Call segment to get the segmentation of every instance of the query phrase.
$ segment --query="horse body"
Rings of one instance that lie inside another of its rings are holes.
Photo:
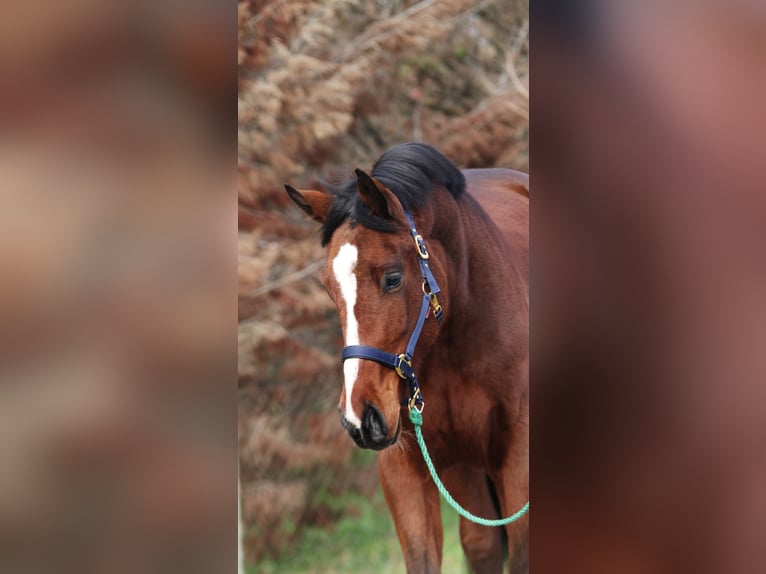
[[[450,170],[443,185],[435,174],[426,200],[411,213],[427,245],[430,266],[443,291],[439,296],[445,317],[440,325],[431,318],[426,321],[413,360],[425,401],[422,431],[437,470],[454,497],[470,512],[490,519],[514,513],[528,498],[528,176],[503,169],[465,170],[460,177]],[[371,361],[352,359],[343,366],[346,380],[339,407],[344,425],[359,445],[378,449],[381,482],[410,574],[440,572],[442,537],[439,494],[427,471],[402,404],[406,392],[394,371]],[[322,277],[339,309],[347,345],[362,343],[399,353],[416,319],[419,283],[412,239],[400,233],[385,232],[356,224],[352,211],[328,237],[328,263]],[[501,572],[506,543],[512,572],[527,571],[527,516],[503,529],[478,526],[461,517],[461,542],[474,572]],[[384,186],[386,169],[377,180],[358,172],[358,195],[373,214],[397,224],[407,199]],[[291,196],[308,213],[323,222],[332,216],[332,200],[302,191],[303,205],[291,192]],[[418,155],[411,161],[416,167],[431,155]],[[464,181],[465,193],[454,188]]]
[[[463,289],[444,302],[447,321],[420,369],[425,403],[423,433],[438,471],[445,471],[445,483],[457,500],[476,515],[499,518],[486,483],[487,475],[499,493],[500,515],[510,515],[528,499],[528,288],[528,240],[528,197],[511,183],[514,173],[507,170],[466,170],[467,194],[456,201],[456,218],[444,217],[446,225],[436,228],[427,239],[431,256],[447,263],[447,285],[462,284]],[[389,505],[403,510],[395,520],[403,546],[412,544],[406,539],[412,531],[426,532],[421,519],[401,503],[403,489],[410,488],[428,474],[413,438],[405,435],[405,452],[383,451],[379,469]],[[499,572],[502,566],[503,542],[500,530],[476,525],[461,517],[461,539],[475,572]],[[526,570],[527,520],[507,526],[512,571]],[[438,571],[441,547],[422,540],[415,545],[430,552],[413,553],[407,572]],[[440,526],[438,493],[430,481],[424,482],[421,495],[431,504],[427,515],[431,523]],[[451,203],[441,191],[434,191],[433,208],[442,217],[445,211],[440,204]],[[430,533],[434,542],[441,540],[441,533]],[[492,226],[486,217],[493,213]]]

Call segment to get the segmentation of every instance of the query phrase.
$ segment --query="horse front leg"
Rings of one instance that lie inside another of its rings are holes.
[[[459,529],[462,548],[470,566],[470,571],[474,574],[501,574],[504,560],[504,533],[501,527],[487,527],[472,522],[461,516]],[[450,467],[443,472],[441,477],[447,489],[461,506],[475,515],[491,519],[500,518],[499,510],[492,496],[487,476],[483,470],[460,464]]]
[[[439,493],[431,480],[426,480],[427,469],[415,455],[420,455],[416,445],[411,445],[407,452],[397,446],[393,446],[384,450],[379,453],[379,472],[384,495],[391,513],[404,557],[407,574],[439,574],[441,570],[443,535],[440,511]]]
[[[507,516],[519,510],[529,499],[528,440],[528,426],[525,422],[515,426],[513,433],[513,439],[504,458],[504,464],[500,476],[493,478],[500,499],[502,515]],[[510,574],[523,574],[529,572],[528,542],[529,514],[526,514],[517,521],[507,525],[506,530],[508,546],[509,570]]]

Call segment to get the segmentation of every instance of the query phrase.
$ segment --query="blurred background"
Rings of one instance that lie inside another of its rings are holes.
[[[611,573],[761,573],[766,563],[766,384],[766,270],[763,247],[766,243],[766,113],[766,12],[763,1],[663,2],[624,0],[558,0],[532,3],[532,66],[534,206],[531,213],[532,245],[531,441],[532,527],[530,560],[534,572]]]
[[[509,2],[217,2],[215,0],[74,1],[0,4],[0,572],[157,573],[230,572],[236,567],[237,460],[240,464],[245,554],[252,572],[401,572],[400,552],[378,487],[374,457],[353,447],[338,425],[340,328],[315,276],[323,257],[316,231],[284,197],[283,182],[306,187],[369,166],[391,144],[418,138],[435,144],[462,167],[496,165],[528,169],[529,55],[526,5]],[[535,207],[532,211],[533,256],[532,561],[536,572],[762,572],[766,558],[766,444],[764,259],[766,114],[766,12],[758,1],[650,2],[599,0],[539,1],[532,9]],[[447,513],[445,572],[462,569],[453,513]]]
[[[251,0],[238,2],[239,286],[239,435],[243,546],[248,572],[402,572],[403,565],[395,533],[379,487],[374,453],[357,449],[341,427],[336,408],[341,389],[340,328],[334,307],[319,283],[318,273],[325,260],[316,226],[289,202],[282,186],[286,181],[299,188],[317,187],[320,178],[331,181],[347,179],[356,167],[368,170],[381,153],[396,143],[418,140],[435,145],[461,168],[503,166],[528,172],[529,56],[528,2],[499,0],[377,1]],[[446,510],[445,572],[463,571],[455,514]]]
[[[233,6],[207,1],[144,0],[127,2],[67,1],[0,5],[0,408],[0,573],[232,572],[236,566],[236,289],[235,164],[236,14]]]

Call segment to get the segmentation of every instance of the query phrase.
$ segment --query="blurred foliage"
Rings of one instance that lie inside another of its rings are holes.
[[[294,549],[278,560],[269,559],[259,562],[257,567],[247,570],[248,574],[274,574],[286,572],[293,574],[348,574],[360,572],[373,572],[377,574],[397,574],[404,571],[404,561],[390,516],[381,491],[377,490],[371,498],[354,493],[346,493],[334,502],[346,509],[344,515],[330,528],[308,526]],[[443,502],[442,511],[444,531],[443,570],[452,573],[467,572],[467,567],[458,536],[458,515]]]

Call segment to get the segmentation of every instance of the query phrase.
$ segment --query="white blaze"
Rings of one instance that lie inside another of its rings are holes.
[[[346,307],[345,321],[345,346],[356,345],[360,344],[359,338],[358,325],[354,312],[357,294],[357,281],[354,272],[358,256],[358,251],[355,245],[348,243],[342,245],[332,263],[334,275],[339,285],[342,297]],[[360,359],[351,358],[345,361],[343,366],[344,374],[345,400],[345,416],[347,420],[358,428],[361,428],[361,421],[353,410],[351,401],[354,384],[358,375]]]

